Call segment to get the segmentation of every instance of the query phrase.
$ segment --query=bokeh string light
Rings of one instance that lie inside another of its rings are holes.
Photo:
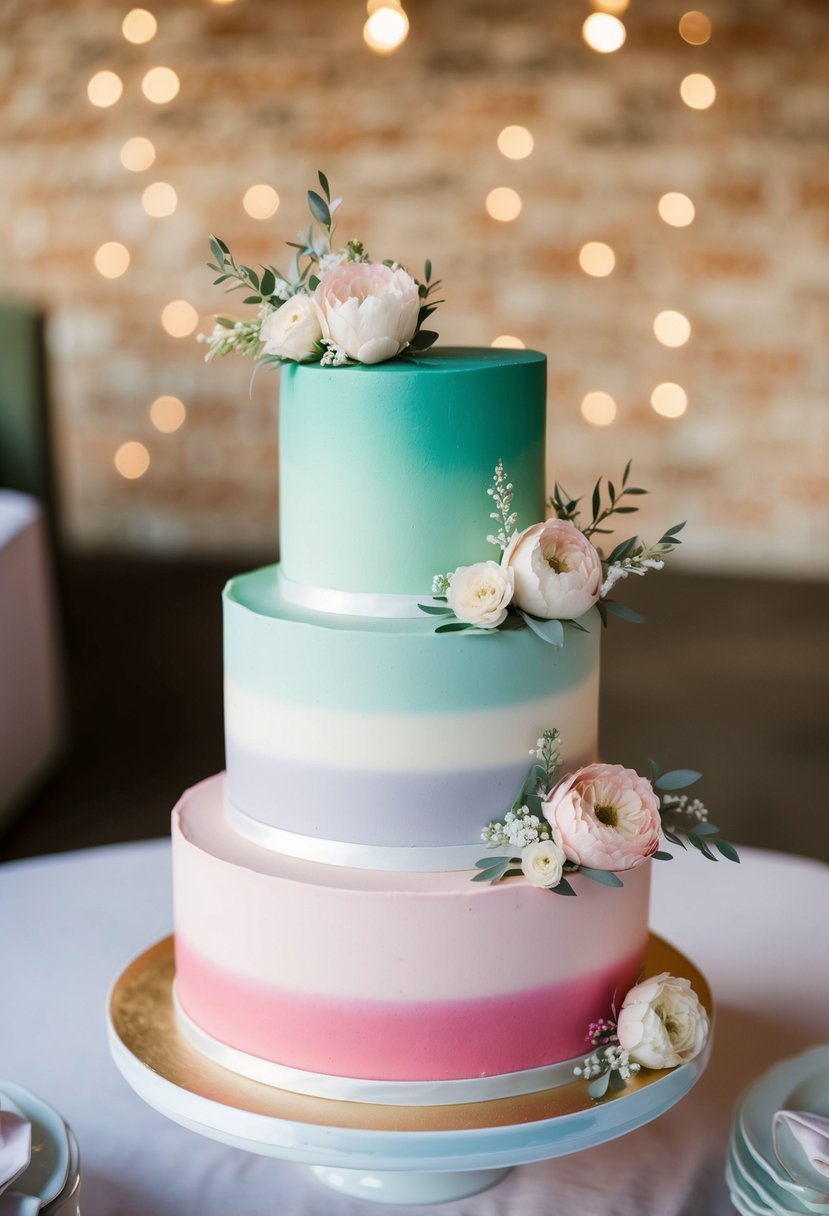
[[[492,348],[517,349],[525,349],[525,344],[519,337],[508,334],[502,334],[494,338],[490,344]]]
[[[582,35],[585,42],[592,50],[602,54],[610,54],[620,49],[626,40],[626,28],[619,18],[608,12],[594,12],[587,17],[582,26]]]
[[[117,471],[124,479],[135,480],[143,476],[147,471],[150,465],[150,455],[145,445],[137,441],[127,441],[119,446],[114,455],[114,464]]]
[[[684,77],[680,85],[680,95],[684,103],[690,108],[697,110],[704,110],[709,108],[713,105],[716,98],[716,88],[713,81],[706,75],[702,73],[692,73]]]
[[[199,319],[197,310],[187,301],[178,299],[168,303],[161,312],[161,325],[167,334],[176,338],[186,337],[195,332]]]
[[[534,139],[531,133],[526,127],[518,125],[511,125],[502,129],[497,138],[497,146],[502,155],[509,159],[516,160],[524,159],[530,155],[534,148]]]
[[[593,277],[606,277],[612,273],[616,264],[616,257],[612,248],[603,242],[591,241],[583,245],[579,252],[579,264],[584,272]]]
[[[587,393],[581,402],[581,412],[584,419],[592,425],[602,427],[611,424],[617,416],[617,405],[615,399],[606,392],[597,390]]]
[[[132,172],[142,172],[151,167],[156,158],[156,152],[153,143],[146,137],[139,136],[128,139],[122,146],[120,152],[120,158],[122,166]]]
[[[376,55],[387,55],[394,53],[405,41],[409,32],[409,21],[402,5],[395,0],[370,0],[367,6],[368,16],[363,28],[363,37],[366,44]]]
[[[169,103],[177,96],[180,90],[180,81],[176,72],[165,66],[158,66],[150,69],[146,72],[142,80],[141,88],[144,95],[150,102],[160,105]]]
[[[262,220],[268,219],[275,214],[279,206],[280,200],[277,192],[271,185],[261,183],[251,186],[245,193],[242,201],[243,209],[252,218]]]
[[[521,197],[516,190],[510,187],[496,187],[489,192],[485,201],[486,209],[491,218],[501,222],[510,222],[516,219],[520,215],[523,205]]]
[[[710,19],[702,12],[695,10],[686,13],[680,18],[678,27],[679,33],[683,40],[692,45],[703,45],[709,41],[712,33],[712,25]]]
[[[123,92],[123,84],[119,76],[111,70],[102,70],[95,73],[90,79],[87,86],[87,96],[92,104],[100,108],[108,108],[117,103]]]
[[[668,347],[677,347],[687,344],[691,334],[691,323],[685,315],[675,310],[664,310],[655,317],[653,324],[653,331],[658,341]]]
[[[186,417],[186,408],[180,399],[171,395],[161,395],[151,403],[149,411],[151,422],[160,432],[168,434],[176,432],[183,424]]]
[[[122,22],[122,34],[128,42],[138,45],[145,44],[153,39],[157,31],[157,22],[155,16],[147,10],[139,8],[134,8],[127,13]]]
[[[651,404],[655,412],[665,417],[676,418],[685,413],[688,403],[687,393],[680,385],[672,382],[665,382],[656,386],[651,395]]]
[[[177,193],[171,184],[161,181],[157,181],[147,186],[142,195],[141,200],[144,211],[153,218],[164,218],[173,214],[177,207],[178,201]]]
[[[668,192],[659,198],[658,207],[658,212],[662,220],[671,227],[684,227],[690,225],[695,217],[695,207],[691,199],[685,194],[678,192]]]
[[[119,242],[112,241],[102,244],[97,250],[94,256],[95,268],[102,277],[113,279],[120,277],[126,272],[130,263],[130,257],[129,250]]]

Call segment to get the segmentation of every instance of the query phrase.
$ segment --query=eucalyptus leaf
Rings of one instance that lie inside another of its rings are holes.
[[[239,269],[243,273],[250,283],[257,291],[260,290],[260,283],[258,274],[251,268],[246,266],[240,266]]]
[[[707,846],[704,840],[695,836],[687,836],[686,838],[703,856],[712,861],[716,861],[716,859]]]
[[[415,351],[423,351],[430,348],[437,340],[439,336],[436,331],[424,330],[420,330],[413,336],[407,349]]]
[[[562,623],[564,626],[572,628],[580,632],[583,632],[589,634],[591,630],[580,624],[578,620],[574,619],[564,619]]]
[[[562,877],[558,884],[554,887],[548,889],[559,895],[566,896],[576,896],[577,894],[566,878]]]
[[[564,629],[561,621],[556,619],[544,620],[535,617],[519,609],[519,614],[532,631],[544,641],[558,648],[564,647]]]
[[[599,515],[601,504],[601,496],[600,494],[601,478],[595,484],[592,496],[592,508],[593,518],[596,519]]]
[[[427,283],[430,281],[432,272],[432,265],[430,259],[426,259],[424,269],[425,280]]]
[[[652,854],[652,859],[662,861],[667,861],[673,859],[673,855],[663,851],[657,851]]]
[[[260,281],[260,290],[263,296],[269,296],[273,294],[276,284],[276,279],[273,271],[269,269],[265,269]]]
[[[668,829],[663,824],[662,833],[669,842],[684,849],[686,848],[684,841],[676,834]]]
[[[614,513],[619,514],[627,514],[638,513],[639,507],[629,506],[619,506],[614,508]]]
[[[626,1088],[626,1082],[619,1071],[614,1069],[610,1071],[609,1089],[618,1093]]]
[[[653,759],[649,759],[648,763],[651,783],[654,783],[660,777],[660,770],[658,765]]]
[[[453,632],[470,631],[474,628],[466,623],[457,621],[453,621],[445,624],[439,625],[435,631],[437,633],[444,633]]]
[[[436,605],[430,605],[418,604],[418,607],[421,611],[430,615],[441,616],[452,616],[453,612],[450,608]]]
[[[717,835],[720,829],[714,824],[706,822],[700,822],[691,827],[688,834],[691,835],[706,836]]]
[[[658,777],[653,783],[655,789],[661,791],[672,791],[685,788],[695,783],[702,776],[700,772],[688,769],[678,769],[667,772]]]
[[[500,856],[491,856],[481,859],[474,863],[476,868],[483,869],[491,869],[502,863],[505,867],[510,864],[511,858],[499,855]]]
[[[256,295],[246,297],[243,301],[244,304],[257,304],[261,303],[261,296]]]
[[[329,183],[326,175],[322,171],[318,171],[318,178],[325,197],[329,203],[331,199],[331,193]]]
[[[592,880],[609,887],[619,888],[624,885],[622,881],[615,872],[586,867],[580,866],[579,872]]]
[[[331,227],[331,216],[329,207],[326,201],[315,191],[309,190],[307,194],[308,205],[312,214],[317,221],[326,228]]]
[[[618,602],[605,599],[602,602],[608,612],[615,616],[633,623],[644,623],[646,618],[641,614],[625,605],[618,603]]]
[[[649,493],[649,490],[639,487],[630,487],[625,490],[626,495],[644,495]]]
[[[588,1093],[591,1098],[595,1100],[599,1100],[605,1096],[610,1082],[610,1069],[595,1079],[588,1085]]]
[[[718,839],[713,841],[713,845],[720,853],[726,859],[739,864],[740,860],[737,850],[727,841],[723,839]]]
[[[607,564],[610,565],[620,561],[627,557],[638,541],[638,537],[634,536],[624,541],[619,543],[611,552],[607,559]]]
[[[629,476],[632,465],[632,459],[629,459],[625,467],[623,474],[622,480],[622,484],[623,488],[625,487]]]

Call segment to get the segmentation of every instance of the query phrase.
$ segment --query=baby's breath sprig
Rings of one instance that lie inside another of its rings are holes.
[[[510,510],[514,489],[513,483],[508,479],[502,460],[500,458],[494,470],[493,483],[487,490],[487,494],[493,499],[494,511],[490,513],[490,518],[500,524],[498,532],[487,536],[488,543],[498,546],[502,552],[507,548],[511,537],[515,531],[518,517],[517,513]]]
[[[538,778],[538,792],[543,796],[551,789],[557,772],[561,764],[560,733],[557,729],[547,729],[537,741],[536,748],[530,750],[530,754],[535,756],[536,762],[534,773]]]
[[[597,1101],[605,1097],[608,1091],[619,1092],[625,1088],[627,1084],[640,1070],[640,1064],[631,1061],[628,1052],[616,1044],[605,1046],[585,1057],[582,1064],[574,1067],[574,1074],[590,1082],[588,1092],[591,1098]]]
[[[702,776],[698,771],[687,769],[678,769],[662,774],[654,761],[649,760],[650,778],[653,788],[659,799],[659,809],[662,833],[666,840],[676,846],[686,849],[689,845],[711,861],[719,860],[712,850],[712,846],[724,858],[736,863],[740,860],[736,848],[728,841],[720,836],[720,829],[709,821],[707,808],[701,800],[677,793],[695,783]],[[670,860],[673,855],[659,850],[653,855],[656,860]]]

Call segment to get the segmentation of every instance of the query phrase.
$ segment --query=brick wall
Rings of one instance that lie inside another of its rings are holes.
[[[615,54],[596,55],[580,37],[588,6],[573,0],[410,0],[411,36],[395,55],[379,59],[363,45],[361,0],[244,0],[221,6],[202,0],[145,0],[158,17],[158,34],[146,45],[131,45],[120,32],[128,4],[101,0],[5,0],[0,12],[0,227],[4,252],[3,292],[42,300],[50,315],[49,345],[66,534],[78,546],[271,555],[275,546],[276,378],[262,373],[248,399],[249,365],[230,361],[207,369],[192,337],[170,338],[160,326],[161,309],[172,300],[187,299],[204,318],[229,307],[204,267],[208,231],[219,232],[243,261],[282,261],[283,244],[305,223],[304,192],[321,166],[345,200],[339,232],[363,236],[374,257],[394,256],[417,271],[428,254],[444,282],[446,301],[436,318],[443,342],[484,344],[507,332],[551,356],[550,470],[572,491],[635,457],[636,477],[654,490],[640,525],[645,533],[687,517],[691,543],[680,559],[701,567],[815,576],[829,572],[826,508],[829,362],[829,103],[826,86],[829,7],[821,0],[713,0],[703,6],[714,27],[707,45],[688,46],[676,30],[687,5],[671,0],[633,0],[625,16],[627,44]],[[146,69],[161,63],[175,69],[181,91],[169,104],[151,105],[139,87]],[[652,319],[665,308],[684,313],[693,327],[687,345],[668,349],[653,337]],[[268,222],[251,220],[240,205],[245,189],[261,181],[277,188],[282,206]],[[679,83],[688,72],[706,72],[719,91],[711,109],[691,110],[679,97]],[[148,405],[161,394],[177,395],[187,407],[186,422],[170,435],[152,426]],[[125,85],[121,100],[105,110],[89,104],[86,83],[102,68],[116,71]],[[498,152],[495,137],[506,124],[524,124],[536,139],[532,156],[512,162]],[[690,195],[697,215],[689,227],[672,228],[659,218],[656,201],[668,190]],[[604,279],[583,273],[577,255],[586,241],[603,241],[616,251],[616,270]],[[649,403],[653,387],[664,380],[681,384],[689,398],[682,418],[661,418]],[[140,204],[143,188],[159,179],[175,186],[179,206],[167,218],[149,218]],[[487,215],[484,197],[496,185],[515,188],[524,204],[517,221],[502,224]],[[129,173],[119,162],[122,143],[138,134],[152,139],[158,156],[150,170]],[[130,268],[117,280],[100,277],[94,254],[104,241],[119,241],[130,250]],[[151,463],[142,477],[128,481],[114,468],[114,453],[127,440],[145,444]],[[580,403],[594,389],[612,394],[619,412],[605,428],[584,421]]]

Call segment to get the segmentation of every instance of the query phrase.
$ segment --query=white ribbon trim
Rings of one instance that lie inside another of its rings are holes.
[[[337,841],[294,833],[257,820],[244,813],[226,799],[225,812],[227,820],[237,832],[258,846],[296,858],[320,863],[364,869],[406,872],[441,872],[473,869],[477,860],[486,855],[486,845],[482,843],[440,846],[389,846]]]
[[[273,1087],[320,1098],[385,1105],[416,1106],[438,1106],[478,1102],[539,1092],[559,1087],[574,1081],[574,1067],[583,1061],[583,1056],[547,1066],[488,1077],[426,1081],[387,1081],[342,1077],[305,1071],[256,1057],[216,1040],[196,1025],[182,1009],[173,983],[173,1001],[177,1021],[185,1037],[193,1047],[212,1062],[239,1075]]]
[[[362,617],[426,619],[426,615],[417,606],[422,603],[439,606],[430,593],[417,596],[375,593],[354,592],[297,583],[289,579],[279,570],[277,574],[278,591],[285,602],[298,607],[324,613]]]

